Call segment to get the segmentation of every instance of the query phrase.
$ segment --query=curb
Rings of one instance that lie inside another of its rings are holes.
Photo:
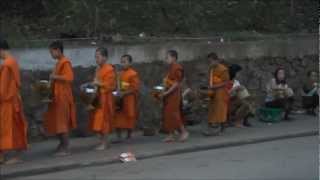
[[[214,144],[194,146],[189,148],[171,150],[159,153],[155,153],[148,155],[142,155],[135,157],[139,160],[149,159],[158,157],[174,155],[203,151],[223,148],[239,146],[247,145],[279,140],[297,138],[302,137],[315,136],[320,134],[317,130],[312,130],[314,131],[309,131],[305,132],[288,134],[268,137],[258,138],[252,138],[244,140],[237,141],[225,142]],[[33,169],[17,172],[6,174],[0,171],[0,180],[11,178],[39,175],[43,174],[59,172],[69,170],[80,168],[93,167],[108,165],[120,163],[119,159],[111,159],[113,160],[97,161],[85,163],[75,163],[43,168]]]

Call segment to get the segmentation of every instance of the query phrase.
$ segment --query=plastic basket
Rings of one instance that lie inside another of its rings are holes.
[[[260,121],[267,122],[272,122],[272,123],[281,121],[283,113],[283,110],[278,108],[269,108],[263,107],[265,108],[259,108],[257,111],[257,117],[258,117]]]

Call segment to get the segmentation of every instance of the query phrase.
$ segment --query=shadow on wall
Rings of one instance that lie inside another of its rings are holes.
[[[287,70],[289,85],[297,92],[301,87],[308,70],[318,70],[319,65],[318,60],[318,54],[301,58],[269,57],[237,59],[225,59],[227,64],[235,63],[239,64],[243,67],[243,71],[239,75],[239,81],[248,88],[256,100],[256,104],[262,104],[264,97],[265,83],[271,78],[274,71],[279,65],[284,66]],[[138,125],[139,128],[146,127],[159,127],[161,116],[161,107],[159,103],[155,101],[150,95],[150,89],[154,86],[160,84],[165,74],[166,66],[161,62],[156,61],[151,63],[139,63],[134,65],[135,69],[139,72],[142,83],[140,98],[140,115]],[[43,79],[48,79],[49,75],[49,71],[35,71],[23,70],[23,79],[22,94],[24,101],[25,110],[29,123],[31,140],[39,139],[39,127],[42,121],[42,114],[45,109],[42,104],[38,104],[32,91],[30,85],[33,81]],[[84,67],[75,67],[74,94],[77,106],[78,121],[79,127],[74,131],[73,135],[79,137],[91,135],[87,131],[87,127],[88,115],[83,106],[79,98],[79,85],[92,79],[94,72],[94,67],[82,68]],[[186,85],[195,90],[208,82],[208,63],[205,57],[190,61],[182,62],[185,69],[185,79]],[[206,113],[195,110],[190,117],[195,118],[206,119]],[[298,94],[296,99],[299,99]]]

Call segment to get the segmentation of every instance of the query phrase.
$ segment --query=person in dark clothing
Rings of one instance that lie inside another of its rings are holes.
[[[302,90],[302,105],[305,110],[307,110],[307,113],[312,115],[316,115],[316,109],[319,105],[319,82],[318,84],[319,80],[318,73],[315,71],[309,71],[307,75],[307,79],[303,85]]]

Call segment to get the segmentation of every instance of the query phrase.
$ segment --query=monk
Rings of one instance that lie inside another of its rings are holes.
[[[114,142],[121,142],[122,140],[121,134],[123,130],[127,130],[127,135],[126,139],[129,140],[132,134],[132,131],[135,127],[138,116],[138,97],[140,85],[140,81],[138,73],[131,67],[132,61],[132,57],[129,55],[123,55],[121,58],[121,63],[122,69],[120,73],[120,85],[121,93],[120,95],[122,99],[121,108],[115,113],[114,128],[116,129],[118,140]]]
[[[96,50],[95,55],[96,62],[98,66],[96,70],[95,78],[93,84],[99,87],[98,98],[99,103],[99,107],[95,109],[90,112],[89,123],[89,130],[96,133],[100,136],[100,142],[95,148],[95,150],[105,150],[109,145],[107,137],[112,131],[112,123],[114,116],[114,104],[112,92],[116,89],[116,82],[115,77],[116,79],[115,71],[112,65],[106,63],[108,59],[108,52],[106,48],[101,47]]]
[[[164,130],[168,132],[168,136],[164,140],[164,142],[171,142],[175,141],[173,134],[177,129],[180,133],[179,141],[183,142],[187,140],[189,136],[188,132],[184,126],[182,118],[182,112],[181,108],[182,98],[181,85],[184,75],[183,71],[183,67],[179,64],[177,62],[178,57],[178,53],[174,50],[169,50],[167,53],[166,61],[169,65],[169,69],[167,74],[164,80],[165,90],[161,95],[161,97],[163,100],[163,126]]]
[[[44,129],[48,135],[56,135],[59,139],[59,144],[56,150],[55,156],[65,156],[70,154],[69,149],[69,133],[72,129],[76,128],[76,112],[72,90],[72,83],[74,78],[71,61],[63,55],[63,46],[62,42],[58,41],[53,41],[49,46],[49,50],[51,55],[53,59],[57,61],[56,65],[50,77],[52,92],[52,102],[50,102],[48,106],[48,111],[44,115]]]
[[[19,67],[15,59],[9,51],[9,46],[6,40],[0,40],[0,59],[3,61],[0,64],[0,163],[13,164],[17,163],[22,161],[20,157],[22,151],[27,149],[27,123],[24,115],[22,105],[22,101],[19,92],[21,85]],[[17,151],[16,155],[12,158],[6,161],[5,160],[5,153],[9,151]]]
[[[210,65],[209,78],[209,88],[212,92],[211,93],[209,107],[208,124],[208,128],[205,132],[204,130],[204,135],[213,135],[217,134],[215,133],[210,132],[210,127],[216,128],[220,128],[218,134],[223,132],[224,128],[224,124],[225,124],[227,120],[228,106],[228,101],[229,97],[228,92],[229,72],[227,67],[221,63],[218,57],[215,53],[210,53],[208,56],[208,60],[210,61],[211,67]]]

